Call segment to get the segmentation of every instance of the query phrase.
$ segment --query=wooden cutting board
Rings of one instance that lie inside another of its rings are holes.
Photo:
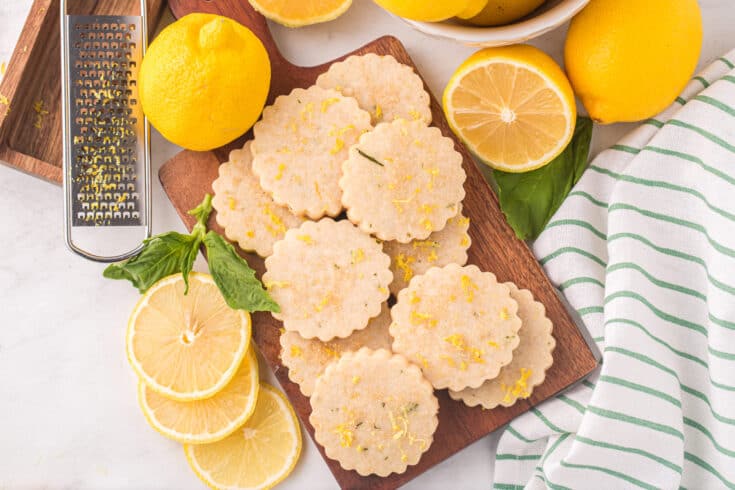
[[[489,410],[468,407],[450,399],[445,390],[436,392],[440,402],[439,425],[433,444],[417,465],[409,468],[405,473],[384,478],[359,476],[356,472],[343,470],[338,463],[325,457],[321,447],[322,456],[342,488],[387,490],[398,487],[539,403],[570,386],[593,371],[599,365],[595,356],[569,315],[540,266],[524,242],[517,239],[505,220],[496,197],[468,152],[455,137],[456,148],[463,156],[467,177],[464,209],[471,221],[470,233],[472,242],[468,260],[484,270],[494,272],[500,281],[514,281],[519,287],[531,290],[536,298],[544,304],[553,323],[557,345],[554,355],[554,363],[542,385],[536,388],[529,399],[521,400],[512,407]],[[264,20],[245,0],[170,0],[170,5],[177,18],[192,12],[209,12],[228,16],[251,28],[267,47],[272,63],[273,81],[269,98],[269,104],[279,95],[288,93],[295,87],[309,87],[332,62],[314,67],[299,67],[290,63],[280,54]],[[206,193],[212,193],[211,183],[217,177],[219,164],[227,160],[230,149],[241,147],[253,135],[249,133],[235,143],[211,152],[183,151],[166,163],[159,172],[161,183],[186,226],[191,229],[196,221],[186,213],[200,203]],[[282,366],[279,357],[279,334],[280,323],[267,314],[255,314],[254,319],[254,340],[293,404],[307,431],[313,438],[313,429],[308,421],[310,410],[309,400],[300,393],[298,386],[289,381],[286,368]],[[400,41],[392,37],[382,37],[355,51],[360,54],[370,52],[393,55],[398,61],[416,67]],[[454,138],[446,122],[439,104],[432,98],[433,123],[447,136]],[[241,253],[260,274],[264,267],[263,260],[253,255]],[[210,228],[222,233],[213,216],[209,223]]]

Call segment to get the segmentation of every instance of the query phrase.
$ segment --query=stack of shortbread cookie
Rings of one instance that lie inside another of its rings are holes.
[[[436,389],[448,389],[452,398],[489,409],[528,397],[552,363],[552,325],[542,304],[512,283],[499,284],[494,275],[467,264],[470,223],[461,210],[466,176],[452,139],[443,136],[431,123],[430,98],[415,71],[391,57],[370,54],[335,63],[309,89],[296,89],[265,109],[254,129],[254,140],[231,154],[213,185],[217,219],[229,239],[267,259],[263,282],[282,309],[275,317],[283,322],[281,358],[291,378],[310,399],[315,437],[330,458],[362,475],[402,473],[429,449],[438,423]]]

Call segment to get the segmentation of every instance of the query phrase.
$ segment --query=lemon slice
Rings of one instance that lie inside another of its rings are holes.
[[[301,451],[301,434],[299,424],[292,408],[284,395],[268,384],[261,383],[258,399],[254,412],[243,427],[224,439],[211,444],[197,445],[183,445],[187,460],[198,477],[212,489],[264,489],[273,487],[291,473],[297,462]]]
[[[211,276],[192,272],[189,276],[189,294],[184,295],[185,285],[181,274],[172,275],[159,281],[148,290],[135,307],[129,321],[127,333],[127,351],[129,360],[136,373],[149,388],[162,395],[178,401],[191,401],[207,398],[224,388],[234,376],[248,348],[251,336],[250,315],[242,310],[233,310],[226,303]]]
[[[162,435],[181,443],[200,444],[215,442],[228,436],[245,422],[252,414],[255,408],[259,386],[258,365],[252,346],[232,380],[220,391],[212,397],[200,401],[180,402],[164,397],[150,389],[141,381],[139,385],[139,402],[148,423]]]
[[[352,0],[303,0],[295,1],[273,0],[249,0],[251,5],[259,12],[269,19],[289,27],[299,27],[333,20],[340,16],[350,7]]]
[[[567,146],[572,137],[576,121],[576,109],[573,91],[564,73],[554,60],[536,48],[525,44],[507,47],[489,48],[479,51],[466,60],[451,77],[443,96],[444,111],[451,128],[482,161],[493,168],[510,172],[526,172],[547,164]]]

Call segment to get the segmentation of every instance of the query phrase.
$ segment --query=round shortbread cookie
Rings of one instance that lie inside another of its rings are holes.
[[[348,337],[342,339],[338,338],[328,342],[323,342],[317,339],[305,339],[295,332],[284,332],[280,337],[282,364],[288,368],[289,379],[298,384],[302,393],[306,396],[312,395],[316,381],[322,374],[328,365],[338,359],[346,352],[355,351],[364,346],[374,350],[381,349],[391,350],[392,338],[389,333],[388,328],[391,322],[390,311],[387,303],[383,303],[380,315],[370,320],[366,328],[354,332]]]
[[[433,232],[443,229],[450,218],[457,215],[460,203],[466,195],[463,186],[466,176],[462,166],[462,157],[454,148],[453,140],[443,136],[438,128],[425,126],[421,121],[408,122],[400,119],[390,123],[380,124],[372,131],[361,136],[359,142],[350,149],[348,158],[343,165],[344,174],[339,183],[343,191],[342,200],[350,220],[366,232],[373,234],[382,240],[396,240],[402,243],[407,243],[415,239],[424,240]]]
[[[338,461],[344,469],[355,470],[361,475],[375,474],[382,477],[394,473],[403,473],[409,465],[415,465],[430,446],[438,423],[438,402],[428,381],[423,377],[419,368],[411,364],[402,356],[392,354],[388,351],[363,349],[345,354],[337,362],[330,364],[316,384],[311,401],[312,412],[309,420],[315,429],[315,440],[323,446],[327,457]]]
[[[336,90],[347,96],[355,98],[362,109],[371,113],[373,123],[390,122],[398,118],[409,120],[419,120],[427,125],[431,123],[430,97],[424,88],[423,82],[410,66],[400,63],[391,55],[382,56],[372,53],[363,55],[353,55],[341,62],[333,63],[327,71],[318,77],[316,84],[323,88]]]
[[[212,183],[214,194],[212,205],[217,212],[216,222],[225,229],[225,234],[229,240],[236,241],[243,250],[252,251],[263,257],[270,256],[274,242],[282,239],[288,229],[298,226],[305,220],[292,214],[286,207],[276,204],[272,198],[261,189],[258,178],[252,173],[251,141],[248,141],[242,149],[232,151],[227,162],[220,165],[218,178]]]
[[[544,382],[546,372],[551,366],[553,362],[552,352],[556,344],[552,334],[553,326],[546,314],[545,307],[539,302],[535,301],[530,291],[520,289],[514,284],[509,282],[504,284],[509,287],[511,295],[519,304],[518,315],[523,323],[518,333],[520,340],[519,346],[514,350],[511,363],[502,368],[498,377],[486,382],[478,388],[470,388],[457,392],[450,390],[449,395],[456,400],[461,400],[469,406],[481,405],[488,410],[500,405],[507,407],[513,405],[519,398],[524,399],[530,396],[534,387]]]
[[[272,314],[276,318],[283,321],[285,330],[298,332],[303,338],[328,341],[336,337],[343,338],[367,326],[370,319],[379,315],[382,303],[390,296],[388,288],[393,276],[390,270],[390,258],[383,252],[381,244],[346,220],[337,222],[328,217],[316,222],[306,221],[298,228],[289,230],[283,239],[275,244],[273,254],[265,260],[266,271],[262,279],[272,297],[281,306],[281,312]]]
[[[348,154],[349,149],[364,131],[371,129],[370,115],[358,107],[357,100],[346,97],[335,91],[314,86],[307,89],[296,88],[287,96],[279,96],[273,105],[265,108],[261,119],[254,127],[253,158],[253,171],[259,177],[262,188],[272,195],[275,201],[290,208],[297,215],[305,215],[312,219],[318,219],[324,215],[337,216],[342,210],[339,180],[342,175],[342,165]]]
[[[407,288],[401,291],[391,312],[393,322],[389,330],[394,339],[393,349],[421,367],[428,380],[438,389],[449,388],[457,391],[470,387],[477,388],[485,381],[496,377],[502,367],[510,363],[513,353],[519,342],[518,333],[522,323],[517,314],[518,303],[511,297],[509,287],[498,283],[494,274],[480,271],[475,265],[463,266],[451,264],[442,268],[434,267],[421,276],[414,277]]]
[[[409,282],[414,276],[424,274],[430,267],[441,267],[453,263],[460,265],[465,265],[468,258],[467,251],[472,243],[468,233],[470,220],[462,215],[460,205],[460,213],[449,220],[443,230],[433,233],[425,240],[415,240],[407,244],[394,241],[383,242],[384,251],[391,257],[391,269],[394,275],[394,279],[390,286],[391,293],[396,294],[407,286]]]

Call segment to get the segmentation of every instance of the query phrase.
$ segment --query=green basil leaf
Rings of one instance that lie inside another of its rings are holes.
[[[192,268],[201,241],[192,236],[173,232],[168,232],[145,240],[143,249],[139,254],[125,261],[108,266],[103,272],[103,276],[110,279],[118,279],[129,280],[142,294],[160,279],[175,273],[182,272],[188,291],[188,275]]]
[[[533,171],[522,173],[508,173],[495,170],[493,174],[498,188],[498,195],[501,208],[508,222],[521,240],[534,239],[538,236],[569,193],[572,187],[578,182],[587,166],[593,124],[589,118],[578,117],[573,137],[566,149],[549,164]]]
[[[241,309],[251,312],[259,311],[280,312],[280,307],[270,296],[256,276],[254,271],[243,258],[238,255],[232,245],[224,240],[219,234],[209,231],[204,238],[210,272],[227,303],[232,309]]]

